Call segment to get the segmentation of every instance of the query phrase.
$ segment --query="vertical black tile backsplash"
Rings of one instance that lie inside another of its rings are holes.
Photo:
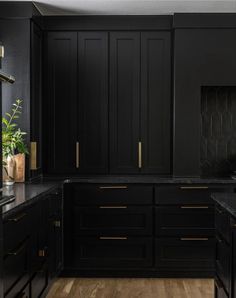
[[[200,149],[201,155],[201,168],[202,176],[226,176],[231,174],[236,168],[236,86],[218,87],[207,86],[202,88],[201,101],[201,144]]]

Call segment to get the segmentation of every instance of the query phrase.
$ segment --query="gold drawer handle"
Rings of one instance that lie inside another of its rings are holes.
[[[207,206],[182,206],[179,208],[184,209],[209,209],[209,207]]]
[[[98,238],[101,240],[126,240],[129,238],[125,237],[102,237],[104,236]]]
[[[127,206],[99,206],[100,209],[127,209]]]
[[[204,189],[209,189],[209,187],[207,186],[183,186],[181,187],[180,188],[180,189],[185,190],[192,190],[197,189],[195,190]]]
[[[24,241],[24,244],[19,247],[16,251],[11,251],[6,254],[10,256],[15,256],[19,255],[21,251],[23,251],[26,245]]]
[[[9,218],[8,221],[11,222],[17,222],[23,219],[23,218],[28,214],[24,213],[22,214],[21,214],[18,216],[14,218]]]
[[[39,250],[38,252],[38,256],[41,257],[45,257],[45,250]]]
[[[100,186],[99,189],[126,189],[129,187],[125,186]]]
[[[187,237],[185,238],[184,236],[184,238],[180,238],[181,241],[207,241],[210,239],[208,238],[199,238],[193,237],[194,238],[189,237],[191,238]]]
[[[53,223],[54,227],[59,227],[57,228],[61,227],[61,222],[59,221],[54,221]]]
[[[38,169],[37,164],[37,142],[30,142],[30,170],[36,170]]]

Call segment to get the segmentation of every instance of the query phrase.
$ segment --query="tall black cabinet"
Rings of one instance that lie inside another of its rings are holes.
[[[47,137],[44,146],[45,173],[49,174],[136,174],[141,173],[164,174],[170,173],[170,88],[171,81],[170,33],[158,31],[154,32],[128,31],[81,31],[77,32],[49,32],[46,37],[46,65],[44,117],[44,133]]]

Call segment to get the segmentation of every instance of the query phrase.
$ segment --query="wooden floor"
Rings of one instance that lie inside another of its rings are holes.
[[[213,279],[156,279],[152,278],[148,279],[120,278],[109,278],[105,279],[93,278],[62,278],[55,281],[47,297],[48,298],[104,298],[213,298]]]

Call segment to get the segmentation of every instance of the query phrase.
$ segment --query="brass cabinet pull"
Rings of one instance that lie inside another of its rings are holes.
[[[79,142],[76,142],[76,168],[79,168],[80,164],[80,153]]]
[[[125,186],[100,186],[99,189],[126,189],[129,187]]]
[[[39,169],[37,167],[37,142],[30,142],[30,170],[35,170]]]
[[[1,45],[0,48],[0,58],[4,58],[4,46]]]
[[[202,238],[192,237],[194,238],[190,237],[185,237],[187,238],[184,237],[179,239],[182,241],[207,241],[210,239],[208,238]]]
[[[99,206],[100,209],[127,209],[127,206]]]
[[[180,206],[181,209],[207,209],[210,207],[208,206],[187,206],[183,205],[185,206]]]
[[[61,222],[59,221],[54,221],[53,223],[54,227],[61,227]]]
[[[192,190],[197,189],[195,190],[204,189],[209,189],[209,187],[207,186],[181,186],[180,189],[185,190]]]
[[[23,219],[23,218],[28,214],[24,213],[17,216],[18,217],[10,218],[7,220],[10,222],[17,222]]]
[[[23,251],[26,245],[25,241],[17,250],[8,252],[7,255],[11,256],[15,256],[19,255],[21,251]]]
[[[101,240],[126,240],[129,238],[125,237],[102,237],[104,236],[98,238]]]
[[[45,257],[45,250],[39,250],[38,252],[38,256],[41,257]]]
[[[138,146],[138,167],[141,168],[142,168],[142,143],[143,142],[139,141]]]

